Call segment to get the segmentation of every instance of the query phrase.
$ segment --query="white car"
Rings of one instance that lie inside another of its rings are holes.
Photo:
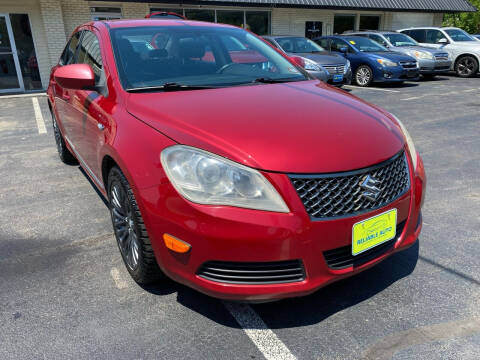
[[[461,77],[472,77],[479,71],[480,55],[480,42],[476,41],[473,37],[461,29],[453,27],[418,27],[398,30],[398,31],[410,36],[423,46],[435,48],[448,52],[452,60],[452,69]]]

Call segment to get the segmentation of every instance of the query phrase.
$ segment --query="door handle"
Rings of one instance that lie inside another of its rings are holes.
[[[99,130],[103,131],[105,127],[103,124],[99,123],[98,122],[97,126]]]

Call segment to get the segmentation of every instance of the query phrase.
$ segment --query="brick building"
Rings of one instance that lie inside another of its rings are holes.
[[[445,12],[477,11],[467,0],[205,0],[159,0],[155,1],[135,0],[124,2],[85,0],[0,0],[0,93],[32,91],[47,87],[50,67],[56,63],[69,35],[77,25],[93,20],[124,18],[142,18],[151,11],[166,10],[182,13],[190,19],[227,23],[248,28],[259,34],[292,34],[305,36],[338,33],[348,30],[371,29],[395,29],[411,26],[440,26]]]

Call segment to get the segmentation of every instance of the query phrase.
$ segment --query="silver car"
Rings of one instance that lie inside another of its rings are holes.
[[[289,56],[301,57],[303,61],[305,70],[319,79],[335,86],[340,87],[346,84],[351,84],[352,80],[352,72],[349,60],[342,56],[327,51],[310,39],[298,36],[262,36],[266,41],[279,50]],[[325,81],[325,75],[325,69],[327,72]]]
[[[415,28],[403,29],[398,31],[415,39],[420,45],[441,50],[449,53],[452,63],[451,69],[455,71],[459,77],[474,77],[479,70],[480,56],[480,42],[476,41],[473,37],[461,29],[452,27],[417,27]]]
[[[410,37],[404,34],[396,32],[366,31],[367,32],[349,33],[351,35],[367,37],[386,47],[392,51],[408,55],[417,59],[420,69],[420,74],[426,78],[432,78],[439,74],[447,72],[451,69],[452,63],[448,52],[422,46],[416,41]]]

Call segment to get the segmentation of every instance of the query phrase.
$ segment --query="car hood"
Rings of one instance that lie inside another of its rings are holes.
[[[427,52],[433,54],[445,53],[447,51],[442,51],[434,48],[430,48],[416,45],[411,45],[413,46],[407,46],[395,47],[391,49],[397,52],[411,52],[420,51]]]
[[[386,112],[340,90],[333,89],[317,80],[276,84],[264,84],[217,89],[151,93],[130,93],[127,99],[127,110],[133,116],[179,143],[209,151],[254,168],[270,171],[289,173],[318,173],[346,171],[366,167],[390,158],[404,146],[404,137],[396,124],[389,119]]]
[[[416,59],[408,55],[401,53],[393,51],[388,51],[390,52],[377,52],[367,53],[370,55],[376,58],[386,58],[386,59],[398,62],[401,61],[416,61]]]
[[[319,52],[317,53],[290,53],[287,55],[292,56],[301,56],[309,59],[321,65],[340,64],[345,64],[347,60],[343,56],[330,53],[331,52]]]

